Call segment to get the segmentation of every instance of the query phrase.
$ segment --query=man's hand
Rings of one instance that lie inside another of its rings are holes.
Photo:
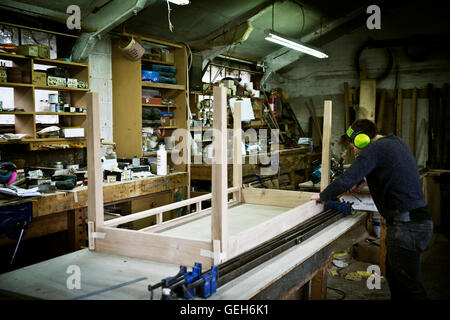
[[[318,202],[320,202],[320,194],[316,193],[318,194],[313,194],[310,199],[310,200],[314,200]]]

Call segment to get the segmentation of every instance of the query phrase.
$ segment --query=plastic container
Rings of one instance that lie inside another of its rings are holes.
[[[157,175],[162,176],[167,175],[167,152],[164,144],[160,144],[157,153]]]

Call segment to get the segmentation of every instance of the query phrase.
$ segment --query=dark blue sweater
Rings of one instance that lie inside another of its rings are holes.
[[[380,214],[384,217],[389,216],[391,211],[399,210],[399,212],[410,211],[414,209],[424,207],[427,205],[424,198],[418,170],[415,158],[406,143],[394,135],[391,134],[371,143],[362,149],[352,165],[341,175],[319,194],[321,201],[326,202],[332,200],[366,178],[369,189],[375,204]]]

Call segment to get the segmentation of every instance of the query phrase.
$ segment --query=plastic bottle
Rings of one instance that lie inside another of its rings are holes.
[[[167,151],[165,150],[165,146],[164,144],[160,144],[157,153],[157,175],[158,175],[162,176],[167,175]]]

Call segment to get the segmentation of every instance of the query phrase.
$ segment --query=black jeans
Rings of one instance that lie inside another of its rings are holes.
[[[432,220],[426,220],[422,221],[393,222],[387,226],[386,243],[387,256],[386,259],[386,276],[389,286],[392,300],[409,299],[427,299],[427,295],[421,280],[421,255],[428,245],[433,235],[433,224]]]

